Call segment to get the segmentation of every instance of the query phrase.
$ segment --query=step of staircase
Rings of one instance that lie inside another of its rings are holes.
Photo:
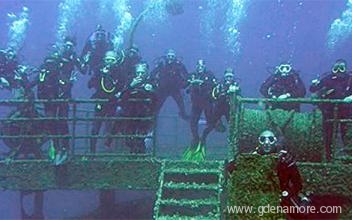
[[[224,165],[223,161],[206,161],[202,162],[180,161],[168,161],[166,160],[162,162],[162,168],[159,180],[160,185],[157,193],[157,197],[154,208],[154,219],[219,219],[221,215],[221,207],[222,199],[221,195],[223,190],[224,182],[224,177],[223,173]]]

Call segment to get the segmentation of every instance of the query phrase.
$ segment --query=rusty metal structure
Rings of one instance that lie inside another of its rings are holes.
[[[281,102],[281,100],[244,98],[235,96],[232,100],[231,116],[232,120],[230,124],[227,155],[220,160],[192,161],[185,161],[166,158],[159,158],[156,154],[156,143],[155,130],[147,135],[126,135],[122,134],[110,135],[97,135],[93,136],[89,134],[89,124],[95,120],[110,121],[133,120],[157,120],[152,118],[91,117],[91,112],[82,109],[95,103],[104,103],[108,100],[77,99],[70,100],[0,100],[0,105],[15,106],[28,103],[35,105],[47,102],[55,103],[68,102],[71,110],[69,118],[51,118],[42,116],[40,112],[34,117],[24,117],[19,114],[12,117],[1,118],[1,124],[15,124],[20,129],[9,134],[2,131],[0,138],[6,142],[20,142],[25,147],[27,140],[40,140],[42,151],[48,148],[48,140],[55,138],[66,138],[70,140],[71,144],[69,160],[61,166],[55,166],[45,157],[41,159],[18,159],[6,158],[0,161],[0,190],[7,190],[86,189],[108,190],[117,189],[147,189],[156,191],[156,199],[154,207],[154,219],[226,219],[225,207],[228,202],[227,183],[227,175],[224,169],[228,160],[236,160],[241,151],[241,144],[247,143],[251,144],[256,133],[250,134],[243,125],[253,123],[253,127],[261,128],[255,120],[248,120],[246,113],[251,108],[246,108],[245,104],[259,104],[269,102]],[[27,132],[34,128],[33,123],[38,123],[47,120],[63,120],[69,122],[70,128],[70,135],[51,135],[44,133]],[[118,153],[104,152],[93,153],[89,152],[88,142],[90,138],[102,139],[107,138],[115,138],[115,146],[124,150]],[[124,139],[129,137],[148,139],[151,145],[146,154],[131,154],[124,149]],[[311,175],[310,171],[316,168],[335,166],[337,162],[349,163],[349,158],[335,158],[331,163],[315,163],[311,167],[308,162],[302,164],[304,175]],[[341,100],[333,100],[289,99],[282,101],[312,104],[326,102],[338,104],[345,102]],[[335,131],[341,120],[335,119],[333,121]],[[265,111],[256,109],[257,114],[266,114]],[[318,122],[313,129],[322,130]],[[259,116],[259,122],[267,126]],[[298,118],[294,118],[288,123],[293,123]],[[351,170],[351,165],[343,165],[347,168]],[[274,117],[267,114],[262,117]],[[320,186],[311,182],[316,188]],[[320,136],[318,144],[322,144]],[[13,152],[20,149],[14,147]],[[333,141],[335,147],[338,141]],[[352,118],[344,121],[351,122]],[[342,171],[337,171],[337,176]],[[352,191],[349,187],[349,194]]]

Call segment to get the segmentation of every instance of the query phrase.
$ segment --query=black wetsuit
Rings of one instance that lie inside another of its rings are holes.
[[[112,37],[110,33],[104,33],[106,34],[104,38],[102,39],[97,39],[97,32],[93,32],[88,39],[85,45],[81,54],[81,59],[83,63],[89,67],[88,71],[89,75],[93,74],[97,74],[99,73],[99,69],[103,61],[103,57],[104,57],[106,52],[114,49],[114,46],[112,42]]]
[[[324,77],[318,84],[314,84],[310,86],[310,91],[317,94],[318,97],[324,99],[343,99],[348,96],[352,95],[352,75],[349,73],[341,73],[337,75],[330,74]],[[323,131],[325,146],[326,154],[326,158],[329,162],[332,157],[331,153],[331,148],[333,132],[333,122],[326,121],[334,118],[334,104],[319,104],[319,108],[321,109],[323,117]],[[351,104],[337,104],[337,119],[350,119],[352,115],[350,114],[352,113]],[[347,123],[340,123],[340,130],[342,138],[345,143],[346,140],[346,135],[348,128]]]
[[[151,132],[155,123],[154,117],[156,113],[156,107],[157,99],[155,91],[155,86],[151,81],[147,80],[139,84],[134,87],[129,86],[122,96],[121,101],[121,109],[120,116],[125,117],[151,117],[151,120],[142,120],[144,119],[136,120],[124,120],[119,132],[127,135],[146,135]],[[131,153],[145,153],[146,151],[145,143],[144,142],[145,138],[137,137],[130,137],[126,139],[126,144],[130,149]]]
[[[298,74],[298,73],[294,72],[287,76],[283,76],[276,74],[271,76],[261,84],[260,93],[266,98],[274,98],[287,93],[291,94],[290,98],[300,98],[305,96],[306,90],[304,85],[301,79]],[[300,103],[275,103],[268,106],[266,106],[272,109],[295,110],[293,111],[300,112]]]
[[[3,78],[7,80],[9,84],[11,84],[13,80],[13,76],[18,65],[17,61],[15,59],[9,60],[6,54],[6,51],[2,50],[0,50],[0,78]],[[11,85],[10,87],[7,89],[10,89]]]
[[[185,88],[188,76],[187,70],[182,62],[178,60],[172,61],[174,62],[169,63],[165,60],[162,60],[158,65],[152,72],[153,77],[156,81],[158,85],[156,93],[157,93],[158,101],[156,109],[159,112],[167,98],[171,96],[175,101],[179,109],[179,114],[183,119],[187,119],[187,115],[185,110],[185,106],[181,91],[181,90]]]
[[[216,84],[216,80],[214,75],[211,71],[207,71],[202,73],[192,73],[190,77],[189,82],[193,80],[201,80],[201,83],[191,83],[189,86],[189,91],[191,98],[192,107],[191,108],[190,125],[193,139],[191,145],[194,146],[199,143],[200,140],[198,132],[198,123],[203,110],[208,123],[211,119],[211,115],[213,114],[213,104],[211,99],[211,95],[212,89]]]
[[[221,119],[222,116],[226,116],[225,117],[228,123],[230,120],[230,99],[233,94],[229,92],[229,87],[234,85],[237,89],[235,92],[236,95],[240,95],[240,89],[238,83],[239,82],[234,81],[230,83],[223,82],[219,84],[214,88],[213,89],[212,96],[214,100],[213,112],[208,122],[207,121],[207,126],[204,130],[202,136],[201,141],[204,145],[206,143],[206,139],[209,133],[215,128],[217,124]]]
[[[80,69],[80,62],[77,56],[74,52],[66,52],[68,53],[59,54],[55,57],[51,57],[46,59],[45,63],[41,66],[40,70],[38,86],[38,98],[43,99],[72,99],[72,93],[73,81],[72,77],[76,68]],[[44,109],[46,117],[68,118],[69,114],[69,104],[66,102],[59,102],[55,103],[44,103]],[[62,135],[69,136],[69,130],[68,121],[64,119],[58,120],[48,120],[50,133],[53,135]],[[67,150],[69,149],[69,138],[61,138],[59,139],[54,139],[54,145],[57,150],[64,148]]]
[[[121,66],[117,65],[107,66],[100,68],[99,73],[94,75],[89,82],[89,88],[93,88],[96,90],[91,98],[96,99],[105,99],[110,100],[106,103],[97,103],[95,107],[95,117],[112,117],[116,115],[116,110],[118,103],[119,93],[123,92],[127,82],[127,76],[122,71]],[[98,135],[102,125],[103,121],[101,120],[94,120],[92,130],[92,135]],[[96,149],[97,138],[91,138],[90,146],[91,152],[95,153]],[[112,124],[110,118],[106,123],[106,130],[107,134],[111,134],[111,128]]]

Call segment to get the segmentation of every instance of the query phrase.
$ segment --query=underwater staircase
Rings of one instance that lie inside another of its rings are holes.
[[[224,175],[224,161],[205,161],[201,162],[183,161],[177,161],[163,160],[159,180],[160,184],[158,190],[154,210],[154,219],[159,220],[166,219],[170,220],[171,219],[209,219],[213,220],[222,218],[223,192],[225,180]]]

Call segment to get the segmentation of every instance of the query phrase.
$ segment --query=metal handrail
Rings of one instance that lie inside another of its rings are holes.
[[[106,99],[3,99],[1,100],[0,101],[0,105],[3,104],[7,104],[30,103],[66,103],[70,104],[77,103],[87,104],[89,103],[93,104],[100,103],[107,103],[111,101],[112,100]],[[137,102],[142,101],[152,101],[149,98],[145,99],[130,98],[129,101],[133,101]]]
[[[47,120],[58,121],[64,121],[71,122],[70,125],[71,135],[65,135],[42,134],[24,135],[0,135],[0,138],[7,139],[17,139],[15,138],[28,139],[40,138],[47,139],[71,139],[71,152],[74,156],[75,141],[73,140],[80,139],[87,139],[120,138],[150,138],[155,139],[155,135],[128,134],[86,135],[76,135],[76,131],[77,123],[81,121],[127,121],[127,120],[150,121],[155,120],[155,117],[116,117],[89,117],[89,113],[94,113],[95,111],[84,109],[78,109],[77,106],[79,104],[88,104],[107,103],[111,100],[105,99],[37,99],[33,100],[27,99],[0,99],[0,105],[12,106],[16,107],[20,104],[26,104],[24,103],[35,104],[40,103],[40,104],[63,103],[67,104],[72,105],[72,112],[70,113],[71,117],[46,117],[41,115],[30,117],[31,116],[26,117],[22,116],[18,118],[0,118],[0,122],[14,122],[37,121],[43,121]],[[138,102],[144,101],[148,102],[152,99],[129,99],[129,101]],[[81,114],[84,113],[86,117],[77,117],[77,114]],[[20,113],[21,108],[17,109]],[[86,131],[89,131],[88,126]],[[154,143],[153,148],[156,147]],[[37,106],[33,106],[37,109]],[[40,108],[41,110],[44,108]]]
[[[152,138],[152,136],[148,135],[134,134],[132,135],[74,135],[76,136],[72,135],[0,135],[0,138],[6,138],[4,139],[15,138],[25,138],[29,139],[40,138],[51,138],[72,139],[70,138],[78,139],[95,138],[99,139],[110,138],[127,138],[131,137],[138,138]]]
[[[82,118],[76,117],[78,118],[72,117],[44,117],[39,116],[41,117],[32,117],[12,118],[0,118],[0,122],[3,121],[35,121],[54,120],[73,121],[92,121],[97,120],[104,121],[108,121],[112,120],[115,121],[134,120],[138,120],[149,121],[154,119],[154,117],[94,117]]]
[[[267,103],[265,102],[274,103],[291,103],[310,104],[330,103],[333,104],[352,104],[352,101],[346,101],[342,99],[324,99],[304,98],[291,98],[283,99],[255,98],[246,98],[237,96],[236,98],[237,98],[239,102],[250,103],[256,104],[259,103]]]

